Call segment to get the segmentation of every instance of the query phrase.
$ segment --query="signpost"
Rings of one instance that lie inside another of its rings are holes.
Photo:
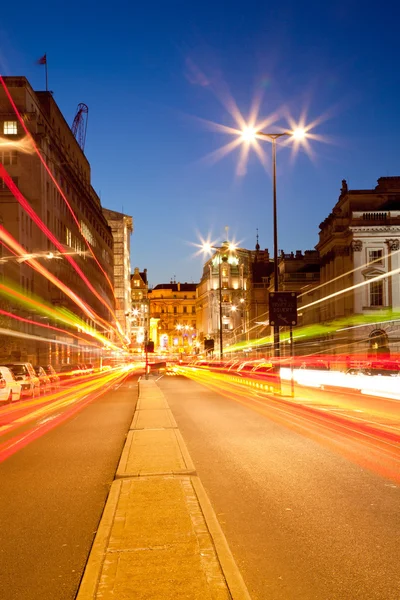
[[[290,337],[291,359],[290,363],[291,377],[291,394],[294,398],[293,360],[294,351],[292,326],[297,324],[297,293],[288,291],[284,292],[270,292],[269,297],[269,321],[271,326],[284,326],[289,327]]]
[[[292,326],[297,324],[297,292],[270,292],[269,297],[269,321],[271,326]]]

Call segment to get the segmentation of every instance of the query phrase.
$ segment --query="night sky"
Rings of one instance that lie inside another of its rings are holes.
[[[259,122],[275,114],[268,131],[287,129],[289,117],[316,125],[309,131],[322,139],[308,139],[312,156],[303,150],[294,156],[290,146],[280,147],[277,157],[279,248],[289,251],[312,249],[318,241],[318,226],[337,202],[342,179],[347,179],[350,189],[373,188],[380,176],[400,175],[399,127],[400,81],[399,5],[393,2],[365,3],[350,1],[331,2],[190,2],[131,2],[35,3],[23,1],[3,5],[0,26],[0,70],[3,75],[25,75],[35,90],[45,89],[45,69],[34,62],[47,52],[50,89],[70,125],[80,101],[90,106],[85,152],[92,166],[92,184],[105,207],[133,215],[135,231],[132,237],[132,267],[147,268],[151,285],[170,281],[199,282],[203,260],[194,256],[200,237],[220,242],[229,237],[248,249],[255,246],[258,227],[261,248],[272,248],[271,146],[262,141],[267,163],[265,168],[253,151],[246,165],[239,163],[240,147],[216,162],[216,151],[236,138],[212,126],[212,122],[236,128],[234,104],[246,120],[255,101],[259,102]]]

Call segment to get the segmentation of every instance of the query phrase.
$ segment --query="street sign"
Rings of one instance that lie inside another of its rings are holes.
[[[269,297],[269,324],[275,326],[291,326],[297,324],[297,296],[296,292],[270,292]]]

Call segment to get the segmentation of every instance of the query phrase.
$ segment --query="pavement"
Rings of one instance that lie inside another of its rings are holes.
[[[141,378],[139,382],[139,399],[117,470],[79,589],[76,600],[249,600],[250,596],[239,571],[206,493],[201,483],[171,411],[162,392],[157,384],[155,376],[150,375],[148,379]]]

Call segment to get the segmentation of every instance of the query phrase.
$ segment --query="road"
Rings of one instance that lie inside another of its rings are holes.
[[[395,445],[341,426],[325,417],[274,399],[269,400],[250,389],[247,398],[236,396],[226,389],[214,390],[180,376],[161,378],[158,382],[173,412],[202,482],[209,496],[253,600],[398,600],[400,596],[399,543],[400,519],[400,485],[392,476],[395,467],[400,474],[400,448]]]
[[[124,380],[116,381],[104,395],[97,396],[87,391],[77,400],[77,392],[74,401],[54,400],[46,403],[42,400],[24,401],[0,409],[0,588],[0,599],[5,600],[74,600],[94,537],[135,409],[137,398],[137,376]]]

